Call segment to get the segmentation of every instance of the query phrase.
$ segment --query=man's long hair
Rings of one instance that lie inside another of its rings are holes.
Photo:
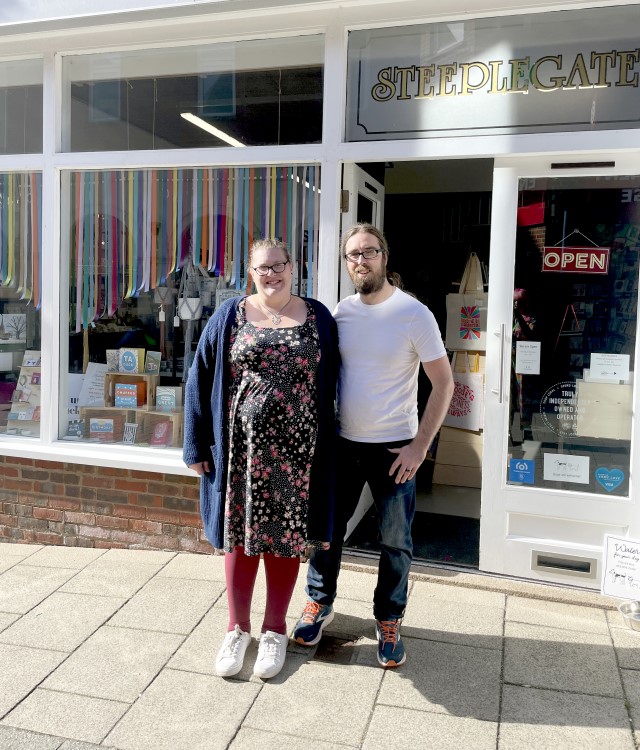
[[[371,224],[366,222],[358,222],[343,233],[340,245],[340,254],[343,259],[345,256],[347,242],[354,236],[359,233],[367,233],[375,236],[379,244],[385,255],[389,258],[389,246],[383,233],[378,228]],[[390,271],[387,263],[386,276],[390,284],[404,290],[404,285],[399,274],[393,271]]]

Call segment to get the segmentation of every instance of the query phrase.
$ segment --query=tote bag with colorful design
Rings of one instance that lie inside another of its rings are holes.
[[[447,315],[446,337],[445,346],[452,351],[470,350],[475,351],[484,351],[486,347],[487,294],[484,290],[484,285],[481,265],[478,257],[475,253],[471,253],[467,262],[461,282],[459,292],[448,294],[446,299]]]

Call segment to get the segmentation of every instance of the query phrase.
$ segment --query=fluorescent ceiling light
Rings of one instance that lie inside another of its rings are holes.
[[[227,134],[223,131],[215,127],[201,118],[191,113],[185,112],[181,113],[181,117],[229,144],[236,147],[245,147],[245,145],[236,139]]]

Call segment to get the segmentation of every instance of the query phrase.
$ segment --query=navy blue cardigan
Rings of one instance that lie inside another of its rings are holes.
[[[230,334],[235,320],[237,307],[242,298],[236,297],[224,302],[207,323],[200,338],[185,388],[185,413],[183,459],[187,466],[208,460],[211,471],[200,478],[200,508],[206,536],[214,548],[222,548],[224,541],[224,517],[228,453],[228,406],[231,381],[229,355]],[[314,311],[319,335],[321,356],[317,371],[318,429],[310,477],[309,506],[307,525],[307,539],[319,541],[332,541],[335,439],[336,435],[335,400],[339,360],[337,326],[329,310],[317,300],[304,298]]]

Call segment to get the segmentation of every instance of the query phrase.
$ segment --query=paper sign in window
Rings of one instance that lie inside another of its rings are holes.
[[[515,372],[519,374],[537,375],[540,374],[541,342],[518,341],[516,344],[516,353]]]
[[[589,484],[589,457],[563,454],[554,454],[548,453],[544,455],[544,481],[551,481],[570,482],[584,484]]]

